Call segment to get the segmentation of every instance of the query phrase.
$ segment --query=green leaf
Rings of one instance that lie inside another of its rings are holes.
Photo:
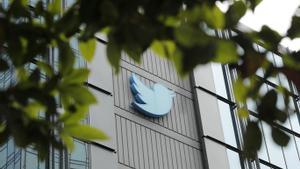
[[[49,64],[45,63],[46,62],[37,61],[36,64],[47,76],[52,77],[54,74],[54,72],[52,68]]]
[[[211,28],[222,29],[225,25],[225,17],[223,13],[216,5],[212,6],[207,5],[203,5],[202,8],[203,15],[202,16],[203,18],[209,26],[213,27]]]
[[[24,6],[28,5],[28,0],[21,0],[21,4]]]
[[[0,122],[0,133],[4,132],[4,131],[6,128],[6,124]]]
[[[80,68],[78,69],[74,69],[69,75],[64,77],[63,79],[63,83],[66,84],[76,84],[85,83],[83,82],[87,81],[88,77],[90,71],[88,69],[84,68]]]
[[[300,70],[296,70],[296,68],[284,67],[279,69],[277,70],[279,70],[286,75],[289,80],[292,80],[295,85],[299,88],[300,88],[300,77],[299,79]],[[291,62],[296,63],[294,60]]]
[[[278,49],[278,46],[282,38],[279,33],[273,30],[267,26],[263,26],[261,29],[261,31],[259,33],[259,38],[261,41],[262,39],[264,43],[264,47],[269,50],[274,50],[274,51]]]
[[[255,74],[256,71],[260,68],[264,66],[264,64],[267,64],[265,58],[262,54],[251,49],[247,51],[246,50],[245,55],[242,56],[243,61],[241,65],[238,67],[240,72],[241,72],[241,75],[243,78],[248,77]]]
[[[172,16],[164,17],[166,16],[162,17],[163,16],[159,17],[159,21],[160,19],[162,23],[163,22],[166,26],[172,27],[176,27],[180,25],[180,20],[176,17]]]
[[[11,134],[8,128],[9,127],[4,127],[3,131],[0,131],[0,145],[4,145],[2,144],[7,143],[8,139],[9,139]]]
[[[86,140],[90,141],[91,140],[96,140],[94,139],[103,140],[108,139],[108,136],[103,132],[93,127],[87,125],[83,125],[77,124],[79,125],[75,125],[65,126],[63,133],[67,134],[74,137],[78,139]]]
[[[255,7],[263,0],[246,0],[250,3],[250,7],[253,11],[255,8]]]
[[[284,111],[277,110],[276,115],[275,113],[275,118],[282,123],[283,123],[287,120],[288,116],[287,113],[283,112]]]
[[[88,113],[89,107],[87,106],[79,106],[76,108],[76,112],[70,112],[72,113],[67,112],[63,114],[60,118],[60,120],[64,122],[65,125],[78,124],[82,119],[86,118],[86,117]]]
[[[174,53],[171,57],[171,62],[172,60],[177,71],[177,73],[179,73],[182,77],[184,74],[184,73],[182,69],[183,69],[182,66],[183,66],[182,63],[182,55],[181,51],[177,48],[176,48]]]
[[[290,37],[292,39],[298,37],[300,37],[300,29],[299,31],[300,23],[300,17],[298,16],[293,16],[291,25],[287,32],[288,37]]]
[[[61,0],[53,0],[52,3],[51,2],[48,6],[48,10],[53,13],[55,14],[59,14],[61,11],[62,6],[61,8],[62,3]]]
[[[33,103],[29,103],[24,109],[25,112],[28,117],[33,119],[37,119],[38,117],[39,112],[41,112],[45,111],[45,107],[41,104],[37,102],[31,102]]]
[[[246,157],[251,159],[255,159],[257,151],[260,149],[262,142],[262,135],[260,130],[258,126],[258,122],[249,121],[247,125],[246,130],[244,137],[244,146],[245,152],[244,152]]]
[[[110,34],[109,33],[111,30],[112,29],[108,26],[103,28],[99,31],[102,33],[108,35],[106,34]]]
[[[296,51],[298,52],[291,52],[287,54],[283,54],[282,57],[284,63],[284,67],[280,68],[277,68],[278,70],[284,72],[282,73],[286,74],[287,78],[294,81],[295,80],[296,82],[296,78],[295,78],[298,72],[300,72],[300,63],[299,59],[300,55],[300,51]],[[293,75],[294,79],[290,79],[287,74],[289,74]],[[299,84],[298,88],[299,86],[300,88],[300,79],[297,85]],[[288,69],[286,70],[279,70],[281,69]],[[291,70],[288,70],[289,69]]]
[[[229,41],[220,41],[218,44],[216,53],[216,57],[213,60],[213,61],[222,63],[226,64],[231,63],[236,63],[238,61],[239,57],[237,53],[236,47],[234,43]]]
[[[141,44],[139,44],[135,42],[126,42],[128,43],[124,44],[123,48],[126,53],[127,53],[129,57],[133,59],[135,62],[140,63],[141,59],[141,54],[142,56],[143,51],[140,45]]]
[[[226,19],[226,27],[231,28],[236,26],[241,18],[242,17],[243,17],[247,10],[247,8],[244,2],[242,1],[237,1],[232,5],[231,5],[225,15]]]
[[[234,83],[234,94],[236,99],[240,102],[245,103],[246,101],[247,96],[248,92],[248,89],[241,78],[238,78]]]
[[[279,129],[275,127],[272,127],[272,137],[275,143],[276,143],[281,146],[287,146],[289,142],[290,138],[286,133]]]
[[[29,75],[28,74],[27,70],[23,67],[21,67],[17,69],[16,72],[18,80],[22,81],[26,81],[27,80]]]
[[[210,42],[209,41],[209,40],[202,30],[197,27],[196,27],[193,25],[183,24],[174,30],[175,38],[180,44],[185,46],[188,47],[192,47],[198,44],[200,45],[204,45]]]
[[[268,122],[270,122],[276,120],[276,113],[277,115],[279,110],[275,107],[277,100],[277,94],[275,90],[271,90],[266,93],[261,100],[261,104],[260,102],[257,109],[258,110],[260,118],[265,121]],[[280,113],[278,117],[280,118]]]
[[[0,59],[0,71],[5,71],[9,69],[9,65],[8,64],[4,59]]]
[[[96,39],[92,38],[87,41],[85,43],[84,41],[80,41],[79,46],[79,50],[80,48],[81,53],[83,56],[87,61],[91,61],[93,58],[96,46]]]
[[[109,41],[107,45],[107,56],[110,63],[115,69],[116,72],[120,71],[119,70],[119,64],[121,57],[121,48],[118,44],[113,41]]]
[[[158,55],[164,57],[170,58],[174,53],[176,49],[176,44],[172,41],[168,40],[160,41],[156,40],[154,41],[153,41],[151,45],[151,49]]]
[[[69,73],[71,73],[73,69],[75,61],[75,56],[73,52],[73,51],[68,43],[62,42],[61,41],[58,43],[59,53],[59,69],[63,76],[64,75],[69,75]]]
[[[74,143],[73,138],[65,134],[61,133],[60,136],[64,143],[67,147],[68,151],[72,151],[71,152],[73,151],[75,146],[74,147]]]
[[[245,108],[242,108],[238,109],[238,114],[240,118],[248,118],[249,116],[249,111]]]
[[[76,101],[79,104],[85,105],[86,104],[93,104],[97,102],[97,101],[94,95],[85,87],[81,85],[68,85],[66,86],[60,86],[60,90],[64,96],[65,95],[66,95],[70,97]]]

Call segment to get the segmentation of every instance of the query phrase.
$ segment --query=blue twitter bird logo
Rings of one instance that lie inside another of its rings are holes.
[[[132,102],[132,106],[137,110],[143,113],[148,116],[153,117],[160,117],[165,115],[169,112],[170,112],[172,104],[172,100],[175,95],[176,94],[172,91],[161,85],[156,83],[153,87],[152,89],[151,89],[146,86],[137,78],[135,74],[132,74],[130,78],[130,88],[132,93],[134,97],[134,101]]]

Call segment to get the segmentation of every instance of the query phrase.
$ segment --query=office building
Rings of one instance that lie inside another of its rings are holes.
[[[89,109],[89,116],[85,122],[104,131],[111,137],[107,141],[96,141],[90,144],[75,139],[76,150],[71,153],[50,149],[49,160],[43,162],[38,160],[37,152],[30,147],[22,149],[15,146],[12,139],[0,147],[0,169],[131,169],[266,169],[273,168],[300,169],[300,158],[299,150],[300,146],[299,105],[299,94],[291,82],[281,75],[272,79],[262,79],[265,83],[261,92],[265,92],[281,84],[289,89],[294,109],[296,114],[290,117],[285,124],[280,124],[285,131],[290,134],[291,138],[289,145],[285,148],[278,147],[272,140],[269,127],[265,123],[260,123],[263,133],[263,145],[255,161],[242,161],[241,152],[243,141],[242,134],[245,128],[246,120],[239,119],[237,113],[237,105],[233,96],[232,82],[237,76],[236,71],[231,69],[226,65],[214,63],[198,66],[189,76],[182,78],[178,76],[172,63],[155,55],[150,49],[143,54],[141,63],[137,64],[123,52],[120,64],[120,72],[115,74],[106,58],[106,40],[104,36],[97,35],[98,40],[94,60],[90,63],[86,63],[80,59],[80,54],[76,39],[72,40],[71,46],[78,57],[77,62],[78,67],[88,67],[91,71],[87,85],[100,102]],[[149,117],[138,111],[132,106],[133,96],[130,87],[130,78],[134,74],[144,85],[150,88],[156,84],[160,84],[173,91],[174,95],[170,112],[166,115],[161,117]],[[14,83],[13,70],[0,74],[0,87],[4,88]],[[277,65],[283,63],[278,55],[270,52],[267,58]],[[256,102],[249,100],[246,107],[252,112],[249,118],[256,118],[253,108]],[[218,36],[229,38],[231,32],[217,32]],[[55,64],[56,49],[49,50],[49,55],[53,57],[53,64]],[[66,9],[70,1],[65,0],[63,5]],[[258,77],[263,75],[264,71],[257,71]],[[263,50],[260,46],[256,45],[258,50]],[[35,67],[32,63],[28,68]]]

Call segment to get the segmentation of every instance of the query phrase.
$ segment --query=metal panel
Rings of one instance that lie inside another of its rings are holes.
[[[159,162],[157,148],[156,132],[152,130],[151,131],[151,141],[153,149],[153,155],[154,169],[158,169],[159,167]]]
[[[118,144],[118,153],[119,159],[125,158],[123,160],[119,160],[119,163],[132,168],[145,169],[157,169],[161,168],[168,169],[187,169],[194,168],[191,166],[196,166],[200,169],[203,167],[198,164],[195,163],[195,159],[199,160],[200,151],[199,149],[183,143],[173,138],[159,133],[151,129],[126,118],[116,115],[116,119],[117,133],[118,137],[121,136],[122,144]]]
[[[113,75],[114,99],[115,108],[114,110],[116,123],[116,129],[118,152],[119,166],[127,166],[124,168],[149,169],[199,169],[203,168],[200,156],[200,146],[196,119],[195,118],[195,111],[193,107],[193,100],[189,76],[182,80],[175,71],[173,64],[164,59],[155,56],[153,52],[149,50],[142,55],[142,61],[139,65],[131,60],[127,55],[123,53],[120,65],[120,73]],[[168,115],[158,118],[150,118],[134,110],[131,106],[132,96],[129,85],[129,76],[134,72],[141,82],[147,86],[152,87],[155,83],[159,83],[174,91],[176,95],[173,100],[173,104],[171,110]]]
[[[117,139],[117,148],[118,160],[120,163],[124,163],[123,147],[122,138],[121,124],[121,120],[119,116],[116,116],[116,129],[117,133],[116,131]]]
[[[177,132],[175,132],[158,124],[152,122],[139,116],[129,113],[125,110],[115,107],[115,113],[118,115],[135,122],[136,123],[142,125],[155,131],[165,135],[169,137],[173,138],[191,146],[195,148],[199,148],[200,147],[200,143],[196,140],[183,135]]]
[[[160,118],[150,118],[145,116],[131,108],[132,95],[130,91],[129,82],[129,78],[132,73],[133,72],[122,67],[121,66],[120,74],[114,76],[114,85],[116,89],[114,93],[115,97],[115,105],[131,113],[136,114],[140,117],[161,125],[162,126],[186,136],[193,139],[198,140],[198,135],[196,131],[195,132],[196,126],[196,122],[194,109],[191,108],[193,100],[190,95],[184,95],[184,93],[179,93],[176,87],[174,88],[171,87],[170,89],[174,91],[176,95],[173,100],[173,103],[170,114]],[[143,77],[135,72],[136,76],[147,86],[152,87],[156,82],[148,78]]]
[[[181,87],[181,88],[189,91],[191,90],[190,86],[189,79],[188,77],[184,77],[183,79],[179,78],[174,65],[172,62],[170,62],[164,58],[159,57],[151,51],[149,50],[142,55],[142,59],[140,64],[132,62],[130,58],[124,53],[123,53],[121,58],[123,62],[124,61],[142,69],[153,75],[157,75],[161,78],[177,86]]]
[[[136,124],[132,123],[131,122],[132,126],[131,124],[132,136],[133,151],[134,161],[134,168],[140,168],[139,165],[139,161],[138,146],[138,141],[137,132],[137,128]]]

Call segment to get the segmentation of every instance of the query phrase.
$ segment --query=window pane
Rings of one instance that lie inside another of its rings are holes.
[[[248,98],[246,102],[247,106],[247,109],[253,112],[256,112],[256,102],[253,100],[249,98],[249,100]]]
[[[6,163],[7,153],[7,145],[6,144],[1,147],[0,148],[0,168]]]
[[[294,136],[290,135],[290,141],[287,147],[284,147],[284,151],[287,167],[289,169],[294,169],[298,167],[300,168],[300,162],[298,156],[297,150],[294,138]]]
[[[88,167],[88,146],[87,144],[83,142],[78,140],[74,140],[75,147],[74,151],[70,154],[70,160],[69,158],[70,164],[69,162],[70,168],[79,169],[87,169]]]
[[[38,168],[38,160],[37,155],[30,152],[26,152],[26,169],[31,169]]]
[[[216,90],[216,94],[217,94],[225,98],[229,98],[227,96],[226,88],[222,66],[221,64],[213,63],[212,66],[213,74],[214,78],[214,82]]]
[[[260,164],[260,169],[271,169],[271,168],[261,163]]]
[[[227,148],[227,152],[230,168],[231,169],[241,169],[241,166],[239,154],[235,152],[228,149]]]
[[[285,163],[283,154],[282,149],[282,148],[275,143],[274,142],[271,135],[271,130],[268,124],[265,124],[263,121],[262,125],[264,132],[266,143],[270,159],[271,163],[280,167],[285,168]]]
[[[261,159],[266,160],[264,161],[269,161],[268,153],[267,148],[266,142],[264,134],[264,132],[262,132],[263,137],[262,138],[262,145],[258,153],[258,157]],[[262,128],[262,123],[259,123],[261,130]]]
[[[226,143],[235,147],[237,147],[236,139],[234,130],[233,121],[231,115],[230,106],[222,101],[218,101],[218,105],[219,107],[222,124],[223,131],[224,135],[225,143]]]

